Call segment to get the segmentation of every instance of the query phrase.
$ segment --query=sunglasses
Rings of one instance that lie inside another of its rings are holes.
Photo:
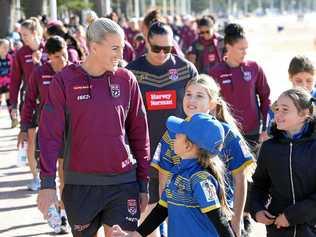
[[[164,53],[165,54],[171,53],[172,49],[172,46],[165,46],[151,45],[150,43],[151,51],[155,53],[160,53],[161,51],[161,49]]]
[[[206,34],[210,34],[210,30],[206,30],[208,31],[200,31],[199,34],[201,35]]]

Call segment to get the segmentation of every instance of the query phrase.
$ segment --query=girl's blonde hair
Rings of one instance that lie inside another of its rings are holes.
[[[225,167],[223,162],[217,157],[219,156],[214,156],[202,149],[199,149],[197,156],[198,160],[202,167],[208,170],[216,179],[219,185],[219,198],[223,214],[228,218],[230,219],[233,213],[232,212],[227,202],[226,192],[225,185]]]
[[[196,77],[190,80],[187,84],[185,88],[185,90],[191,85],[197,85],[201,86],[206,89],[207,92],[211,100],[216,100],[216,109],[215,114],[211,114],[216,117],[216,119],[222,122],[227,123],[232,131],[241,139],[244,144],[246,144],[243,148],[243,149],[247,149],[246,153],[251,153],[248,145],[246,141],[241,133],[239,128],[239,124],[234,118],[231,113],[231,111],[228,104],[224,101],[220,95],[220,88],[212,77],[208,75],[204,74],[201,74]],[[253,173],[255,168],[255,164],[253,165],[248,167],[246,171],[247,178],[250,182],[251,181],[251,177]]]

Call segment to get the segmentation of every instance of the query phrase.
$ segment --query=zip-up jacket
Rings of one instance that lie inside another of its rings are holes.
[[[146,192],[148,177],[147,172],[149,164],[149,139],[146,114],[141,94],[135,76],[129,71],[125,69],[118,69],[115,73],[107,72],[100,76],[96,77],[89,76],[80,65],[70,65],[55,75],[49,88],[47,101],[42,110],[39,129],[39,139],[41,152],[40,165],[41,184],[42,188],[55,188],[56,161],[65,140],[64,165],[65,184],[92,185],[113,185],[137,181],[139,182],[141,192]]]
[[[226,62],[222,62],[216,65],[211,69],[210,74],[216,81],[219,85],[221,89],[221,94],[226,102],[231,105],[232,112],[235,118],[241,125],[243,134],[248,135],[254,135],[259,133],[261,119],[263,130],[265,130],[268,110],[270,105],[270,89],[265,75],[261,67],[255,61],[245,61],[240,66],[232,68]],[[260,105],[257,97],[259,97]]]
[[[273,215],[277,216],[284,213],[290,225],[288,228],[283,228],[277,229],[274,224],[267,226],[268,236],[287,237],[287,236],[300,237],[316,237],[316,135],[316,121],[314,117],[313,120],[307,124],[305,129],[300,138],[294,139],[290,139],[273,125],[272,132],[273,137],[262,144],[259,154],[256,171],[253,177],[253,184],[251,192],[251,210],[253,217],[259,210],[267,210]]]
[[[29,46],[24,45],[24,46],[17,51],[14,56],[13,64],[12,69],[12,75],[10,87],[10,102],[13,108],[17,108],[18,95],[19,93],[20,88],[22,81],[27,87],[28,85],[29,78],[32,72],[36,65],[33,61],[32,57],[33,51]],[[43,53],[41,59],[42,63],[47,61],[47,54]],[[40,44],[39,50],[43,51],[44,45],[45,44]]]
[[[50,63],[46,63],[41,66],[36,67],[30,77],[29,82],[28,90],[26,96],[24,105],[22,110],[21,119],[21,131],[27,132],[25,131],[32,126],[33,115],[37,108],[38,108],[40,112],[43,106],[46,101],[48,93],[48,89],[55,72],[52,67]],[[41,104],[37,105],[37,100],[38,98]]]
[[[218,34],[215,33],[211,39],[207,40],[206,40],[202,37],[200,37],[193,42],[191,47],[189,48],[187,53],[196,55],[196,62],[195,64],[199,73],[203,73],[208,74],[212,67],[223,61],[224,49],[224,41],[222,36]]]

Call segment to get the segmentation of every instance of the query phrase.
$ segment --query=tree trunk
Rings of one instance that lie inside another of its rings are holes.
[[[3,38],[7,36],[10,31],[11,27],[12,16],[11,11],[12,4],[12,0],[0,0],[0,23],[1,21],[0,28],[0,38]]]
[[[43,14],[43,0],[24,0],[23,2],[26,19],[27,18],[34,16],[38,16]]]

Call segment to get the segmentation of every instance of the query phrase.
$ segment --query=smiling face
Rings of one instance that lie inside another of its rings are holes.
[[[118,34],[107,34],[105,38],[105,39],[100,42],[92,42],[91,45],[91,50],[93,53],[95,57],[95,62],[107,71],[113,71],[117,70],[119,62],[123,57],[124,41],[124,39]]]
[[[290,77],[290,81],[291,81],[294,88],[298,87],[306,90],[309,92],[311,92],[313,89],[315,85],[314,75],[308,72],[300,72],[291,76]]]
[[[192,117],[194,114],[199,113],[209,113],[213,111],[215,111],[216,107],[217,104],[216,99],[211,99],[205,87],[202,86],[194,83],[186,87],[185,94],[183,100],[183,108],[185,113],[188,117]]]
[[[283,96],[281,95],[278,99],[276,104],[275,111],[275,118],[276,124],[278,129],[281,130],[285,131],[292,135],[300,131],[300,130],[303,126],[305,121],[307,118],[309,114],[307,110],[306,110],[299,112],[292,100],[287,96]]]

